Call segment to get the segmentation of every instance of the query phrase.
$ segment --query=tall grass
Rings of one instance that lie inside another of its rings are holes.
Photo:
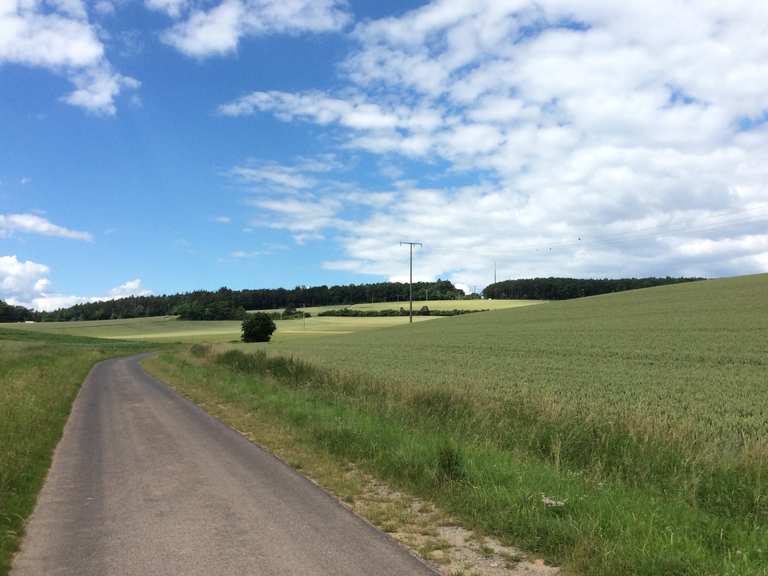
[[[23,523],[34,507],[37,495],[44,482],[54,449],[60,437],[72,404],[81,384],[94,363],[109,356],[137,353],[144,348],[131,344],[106,344],[89,339],[5,332],[0,331],[0,576],[9,573],[11,556],[17,548],[23,533]]]
[[[184,379],[211,387],[224,400],[235,398],[250,410],[266,410],[287,422],[307,441],[332,454],[356,462],[397,485],[437,501],[468,523],[530,550],[541,551],[579,573],[601,575],[768,574],[768,532],[762,519],[763,509],[748,496],[748,487],[762,491],[759,481],[736,479],[730,470],[710,470],[708,476],[699,470],[700,499],[689,500],[688,489],[677,485],[675,478],[684,478],[686,465],[674,449],[649,438],[636,438],[617,424],[541,421],[519,406],[495,406],[479,403],[468,394],[440,389],[407,391],[392,388],[374,378],[319,368],[301,360],[232,350],[216,356],[163,358]],[[644,478],[657,478],[653,483],[635,481],[630,472],[641,458],[650,458]],[[718,484],[719,474],[741,486],[744,494]],[[587,456],[576,457],[562,447],[582,445]],[[547,506],[544,497],[566,503],[561,507]],[[739,506],[751,510],[741,515]]]
[[[614,480],[680,498],[707,511],[766,523],[768,516],[768,389],[765,385],[768,368],[768,274],[664,287],[449,319],[434,324],[298,343],[277,343],[269,349],[286,356],[292,355],[348,378],[362,378],[386,384],[387,394],[428,406],[431,394],[439,404],[449,398],[472,408],[470,418],[451,418],[451,425],[476,430],[499,445],[523,451],[560,468],[586,474],[595,481]]]
[[[556,469],[582,474],[593,482],[619,481],[626,485],[654,491],[661,497],[676,497],[693,506],[724,516],[751,519],[762,524],[768,520],[768,466],[763,452],[753,451],[751,460],[738,450],[730,457],[713,458],[712,453],[703,449],[698,458],[691,455],[692,450],[684,435],[677,438],[659,436],[630,420],[609,421],[579,418],[556,409],[545,399],[500,403],[489,402],[481,396],[453,389],[423,388],[412,390],[393,388],[370,376],[320,368],[297,358],[267,355],[263,350],[245,354],[237,350],[230,350],[216,357],[216,361],[239,371],[274,376],[287,385],[373,402],[385,407],[395,406],[418,419],[428,419],[436,429],[446,432],[459,432],[478,441],[491,442],[504,449],[525,453],[552,464]]]

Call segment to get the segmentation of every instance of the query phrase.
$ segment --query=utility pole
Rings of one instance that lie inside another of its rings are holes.
[[[413,250],[414,246],[423,246],[422,243],[416,242],[401,241],[399,245],[408,245],[410,250],[410,261],[409,288],[409,323],[413,323],[413,292],[412,288],[413,278]]]
[[[497,269],[496,262],[494,259],[494,284],[496,284],[497,280]]]

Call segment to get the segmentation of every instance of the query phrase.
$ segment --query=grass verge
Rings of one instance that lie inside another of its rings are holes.
[[[93,364],[108,357],[138,353],[147,347],[130,343],[108,343],[91,339],[0,330],[0,576],[9,573],[11,558],[18,546],[23,533],[24,521],[34,508],[37,495],[43,484],[50,464],[53,451],[60,438],[74,398]]]
[[[570,572],[591,575],[768,575],[768,532],[757,519],[718,514],[655,487],[647,488],[559,465],[556,456],[544,459],[515,447],[487,414],[479,414],[469,402],[449,391],[421,391],[419,396],[401,396],[374,380],[324,370],[297,360],[231,351],[213,356],[207,347],[196,346],[188,354],[165,353],[147,365],[157,376],[174,381],[185,392],[190,389],[206,390],[207,397],[239,406],[248,413],[266,416],[286,427],[299,441],[331,457],[350,462],[397,487],[434,502],[472,528],[547,557]]]

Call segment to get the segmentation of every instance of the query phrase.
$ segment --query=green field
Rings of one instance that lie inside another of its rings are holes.
[[[434,310],[499,310],[539,304],[544,301],[532,300],[498,300],[467,299],[463,300],[420,300],[414,301],[414,310],[418,310],[425,305]],[[365,311],[396,310],[403,308],[408,309],[409,301],[394,301],[390,302],[367,303],[363,304],[302,307],[300,309],[314,315],[330,310],[337,310],[346,308]],[[284,309],[270,309],[266,312],[280,312]]]
[[[256,380],[275,379],[253,403],[274,401],[286,420],[307,429],[308,438],[343,458],[350,458],[394,483],[438,501],[467,522],[530,549],[543,551],[578,574],[768,575],[768,274],[655,288],[456,318],[406,327],[265,345],[221,344],[217,350],[268,351],[271,359],[229,356],[220,360],[232,370],[231,383],[255,395]],[[461,480],[446,488],[435,480],[446,461]],[[542,494],[565,503],[562,509],[544,510]],[[166,359],[192,380],[200,367],[184,371],[185,361]]]
[[[32,511],[37,494],[42,485],[49,466],[53,450],[60,437],[73,400],[92,365],[97,361],[113,356],[138,353],[146,349],[146,345],[137,343],[112,343],[99,340],[4,330],[0,327],[0,576],[9,573],[11,555],[16,549],[23,531],[23,521]]]
[[[230,342],[239,340],[241,333],[241,321],[189,321],[177,320],[174,316],[144,318],[73,322],[47,322],[32,324],[6,324],[6,328],[37,333],[71,335],[98,338],[129,340],[141,340],[161,342]],[[294,320],[276,321],[277,329],[273,337],[273,342],[284,342],[312,337],[348,334],[364,331],[403,325],[408,323],[408,317],[378,317],[372,318],[312,317],[304,320]],[[414,322],[421,322],[446,319],[426,316],[414,318]]]
[[[160,341],[214,342],[214,346],[166,351],[148,367],[180,388],[203,391],[207,402],[222,402],[281,423],[306,445],[388,481],[393,486],[438,503],[466,525],[541,554],[573,574],[656,576],[768,575],[768,274],[675,285],[449,318],[422,318],[413,326],[391,324],[404,318],[314,318],[284,322],[270,344],[237,344],[238,323],[182,322],[169,318],[106,322],[15,326],[15,330],[46,330]]]
[[[523,402],[537,412],[561,418],[574,417],[620,422],[643,435],[656,435],[694,442],[693,452],[703,458],[702,450],[715,456],[737,457],[745,446],[752,452],[766,449],[768,438],[768,274],[647,289],[484,314],[455,317],[449,324],[421,324],[410,329],[375,331],[344,337],[278,343],[269,350],[305,358],[320,366],[371,375],[398,389],[446,389],[494,404],[501,402]]]

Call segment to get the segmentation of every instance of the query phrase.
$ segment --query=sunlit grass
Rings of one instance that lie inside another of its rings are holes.
[[[81,384],[94,363],[107,357],[141,352],[142,346],[129,343],[111,343],[39,334],[7,332],[0,330],[0,575],[6,575],[10,567],[10,559],[20,540],[24,520],[33,509],[36,497],[45,479],[53,450],[60,437],[72,404]]]
[[[544,303],[543,301],[533,300],[518,300],[500,299],[496,300],[490,299],[486,300],[478,299],[466,299],[462,300],[415,300],[413,304],[415,311],[426,305],[432,310],[497,310],[521,307]],[[349,305],[340,304],[336,305],[300,307],[303,311],[316,315],[321,312],[346,308],[370,311],[391,310],[408,309],[410,303],[406,300],[399,301],[368,303]],[[268,312],[279,312],[283,309],[272,309]]]
[[[32,324],[10,324],[6,327],[32,332],[81,336],[96,338],[166,342],[238,342],[241,334],[241,321],[186,321],[167,316],[146,318],[73,322],[48,322]],[[408,323],[408,317],[345,318],[327,317],[312,317],[305,319],[277,321],[277,330],[272,339],[277,342],[321,336],[349,334],[370,330],[404,325]],[[415,317],[414,322],[441,320],[435,317]]]

